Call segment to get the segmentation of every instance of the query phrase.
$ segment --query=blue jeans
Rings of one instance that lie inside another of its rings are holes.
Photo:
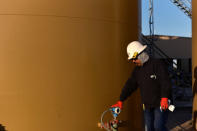
[[[161,113],[159,106],[158,108],[146,109],[144,111],[145,128],[145,131],[167,131],[167,128],[165,126],[167,120],[168,112],[169,111],[162,111]]]

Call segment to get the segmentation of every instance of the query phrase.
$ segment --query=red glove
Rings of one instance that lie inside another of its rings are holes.
[[[161,99],[160,103],[161,107],[162,110],[166,110],[168,107],[168,98],[161,98]]]
[[[117,103],[111,106],[112,107],[120,107],[118,108],[122,109],[122,106],[123,102],[122,101],[118,101]]]

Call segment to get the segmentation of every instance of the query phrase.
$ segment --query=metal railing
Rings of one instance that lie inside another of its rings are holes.
[[[177,63],[173,62],[169,56],[156,45],[153,41],[149,40],[149,38],[145,36],[142,33],[140,37],[140,38],[142,42],[143,43],[147,45],[148,47],[149,48],[153,48],[154,52],[155,53],[161,58],[165,61],[164,62],[168,65],[168,69],[169,73],[170,74],[177,79],[179,79],[179,83],[185,87],[189,87],[192,86],[191,83],[191,79],[188,78],[185,74],[183,70],[179,69],[174,69],[171,65],[173,64],[177,66]],[[151,47],[150,46],[151,44]]]

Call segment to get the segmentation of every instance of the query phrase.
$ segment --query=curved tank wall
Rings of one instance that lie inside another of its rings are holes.
[[[192,8],[193,6],[192,11],[192,69],[193,75],[192,73],[193,77],[193,92],[194,96],[193,103],[193,118],[194,122],[193,124],[196,130],[197,128],[197,101],[196,103],[197,99],[197,90],[196,83],[197,85],[196,81],[197,82],[195,78],[194,79],[194,74],[196,78],[196,74],[193,73],[197,73],[196,71],[197,67],[197,44],[196,46],[197,40],[195,36],[197,35],[197,28],[196,24],[195,24],[197,20],[196,16],[197,14],[197,10],[193,7],[197,6],[197,1],[195,1],[193,0],[192,3]],[[195,85],[194,83],[195,81]]]
[[[123,0],[87,0],[83,1],[75,0],[58,0],[54,1],[44,0],[7,0],[1,2],[0,7],[0,67],[0,117],[0,123],[4,125],[8,131],[79,131],[97,131],[101,130],[97,126],[102,112],[117,101],[122,87],[132,69],[132,65],[127,63],[126,46],[129,42],[137,39],[138,32],[137,9],[137,1]],[[139,105],[139,91],[124,103],[124,111],[121,113],[120,118],[129,122],[129,125],[121,130],[141,130],[141,113]]]

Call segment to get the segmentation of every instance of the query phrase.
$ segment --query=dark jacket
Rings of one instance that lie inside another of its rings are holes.
[[[144,104],[146,108],[157,107],[161,106],[160,105],[160,101],[162,97],[166,97],[169,98],[171,94],[171,85],[167,69],[162,61],[158,59],[151,59],[151,58],[142,66],[136,66],[132,73],[130,77],[125,84],[125,85],[122,90],[120,97],[120,101],[123,101],[127,99],[127,97],[131,95],[133,91],[135,91],[139,86],[140,90],[142,99],[142,103]]]

